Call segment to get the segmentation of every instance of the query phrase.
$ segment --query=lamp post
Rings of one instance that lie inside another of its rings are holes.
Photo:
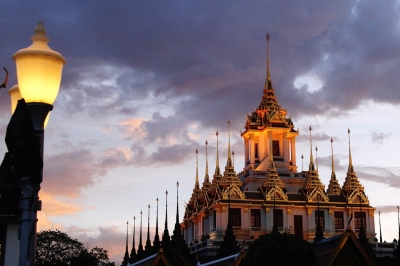
[[[34,35],[31,39],[33,43],[29,47],[19,50],[13,55],[13,59],[16,63],[16,68],[19,90],[27,105],[40,145],[40,153],[43,159],[44,129],[44,124],[49,112],[53,109],[53,104],[57,96],[60,85],[63,67],[66,62],[65,58],[59,53],[51,49],[47,44],[49,40],[46,36],[46,31],[42,22],[39,21],[34,31]],[[36,233],[37,211],[41,209],[41,202],[39,201],[38,194],[43,175],[41,170],[41,175],[38,181],[33,181],[26,177],[22,177],[20,181],[23,191],[23,197],[20,205],[22,210],[20,225],[20,255],[19,266],[35,265],[35,259]]]

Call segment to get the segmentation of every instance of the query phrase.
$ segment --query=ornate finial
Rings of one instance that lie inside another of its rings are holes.
[[[267,81],[270,81],[271,80],[270,75],[270,70],[269,55],[269,44],[270,36],[268,32],[266,36],[267,42]]]
[[[302,173],[303,171],[303,161],[304,157],[302,153],[301,157],[302,161]]]
[[[233,163],[233,168],[234,166],[234,151],[232,151]]]
[[[42,21],[38,21],[38,22],[34,30],[34,35],[46,36],[46,31],[44,25]]]
[[[206,178],[208,183],[208,175],[209,177],[208,170],[208,143],[207,139],[205,143],[206,147],[206,167],[205,180]]]
[[[318,154],[317,156],[318,150],[318,148],[317,145],[315,149],[316,153],[316,169],[318,172]]]

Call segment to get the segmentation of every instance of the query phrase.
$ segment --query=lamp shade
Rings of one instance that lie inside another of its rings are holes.
[[[46,32],[43,23],[39,21],[34,31],[34,36],[30,38],[33,42],[31,46],[20,50],[13,55],[13,58],[16,63],[17,77],[19,88],[22,96],[27,103],[44,103],[52,105],[57,97],[60,85],[63,67],[66,62],[65,58],[59,53],[51,49],[47,44],[49,40],[46,36]]]

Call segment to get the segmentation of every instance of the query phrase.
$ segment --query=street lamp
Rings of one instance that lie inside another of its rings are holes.
[[[44,129],[44,124],[49,112],[53,109],[53,104],[57,96],[60,85],[63,67],[66,62],[65,58],[59,53],[51,49],[47,44],[49,40],[46,36],[46,31],[42,22],[40,20],[36,26],[33,37],[31,37],[32,45],[18,51],[12,56],[16,64],[17,79],[21,96],[25,99],[34,127],[40,143],[40,152],[43,159]],[[41,209],[38,197],[38,193],[42,179],[43,172],[41,172],[40,180],[36,183],[26,178],[21,178],[23,193],[23,197],[20,204],[22,212],[21,216],[20,237],[20,258],[19,265],[27,266],[35,264],[36,229],[37,211]]]

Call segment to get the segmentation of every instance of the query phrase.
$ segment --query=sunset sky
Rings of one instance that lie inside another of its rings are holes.
[[[398,237],[397,207],[400,203],[400,32],[400,1],[348,1],[135,1],[15,1],[5,0],[0,2],[1,18],[0,67],[6,67],[10,73],[9,86],[0,92],[0,135],[3,139],[11,116],[8,89],[17,83],[13,53],[32,44],[30,38],[38,20],[43,21],[51,48],[61,53],[66,59],[60,91],[45,132],[44,175],[40,196],[44,209],[38,213],[39,229],[60,229],[89,246],[99,246],[107,249],[118,266],[121,262],[125,248],[126,221],[129,221],[129,250],[132,242],[133,216],[136,216],[136,245],[139,240],[140,211],[143,210],[143,224],[147,226],[147,204],[151,205],[151,238],[153,242],[156,213],[156,197],[160,199],[159,212],[160,228],[164,228],[165,210],[165,190],[169,191],[168,206],[170,235],[173,229],[176,206],[176,181],[179,181],[179,212],[182,220],[185,202],[189,200],[194,185],[196,172],[196,148],[199,149],[199,177],[202,184],[205,171],[205,140],[208,144],[210,173],[214,173],[216,149],[215,131],[219,131],[220,160],[223,167],[227,157],[228,130],[227,121],[231,122],[231,148],[235,153],[235,171],[240,172],[244,165],[244,146],[239,132],[244,130],[246,114],[256,108],[261,100],[266,70],[266,33],[270,34],[270,54],[271,78],[279,103],[287,110],[300,134],[296,141],[298,170],[302,168],[301,154],[304,154],[304,169],[309,165],[309,125],[313,127],[313,144],[318,146],[318,162],[321,181],[327,186],[330,178],[331,164],[330,138],[333,138],[336,174],[342,186],[345,178],[348,162],[348,141],[347,128],[351,129],[351,148],[354,167],[372,206],[376,207],[375,222],[378,226],[378,210],[381,214],[383,240],[390,241]],[[3,140],[0,145],[1,154],[7,151]],[[0,81],[5,76],[0,71]]]

